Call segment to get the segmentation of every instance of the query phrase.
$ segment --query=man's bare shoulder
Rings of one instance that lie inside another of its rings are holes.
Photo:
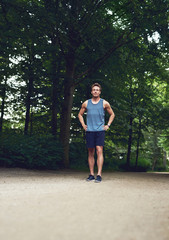
[[[84,103],[83,101],[82,108],[87,108],[88,101],[87,99]]]
[[[104,108],[109,108],[110,106],[109,102],[105,100],[103,100],[103,104]]]

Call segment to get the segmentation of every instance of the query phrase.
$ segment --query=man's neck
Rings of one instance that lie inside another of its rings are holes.
[[[100,97],[92,97],[92,102],[94,103],[98,103],[100,101]]]

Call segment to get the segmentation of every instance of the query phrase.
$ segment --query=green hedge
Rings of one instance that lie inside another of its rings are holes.
[[[150,160],[145,158],[139,158],[137,169],[135,166],[135,157],[131,158],[130,164],[130,168],[128,169],[126,165],[126,153],[117,153],[116,149],[114,147],[110,146],[107,143],[104,148],[104,161],[103,170],[124,171],[139,171],[144,172],[150,170],[151,168]],[[72,142],[70,145],[70,167],[74,169],[79,169],[84,170],[88,169],[88,156],[87,149],[85,143],[77,142]],[[95,167],[97,167],[96,160],[95,162]],[[95,155],[95,160],[97,157],[95,153]]]
[[[88,169],[88,156],[87,149],[85,144],[80,142],[72,142],[70,145],[70,167],[74,169]]]
[[[16,134],[9,134],[7,135],[4,134],[0,136],[1,145],[0,146],[0,166],[9,167],[20,167],[34,169],[59,169],[62,165],[62,161],[63,153],[61,145],[56,139],[51,136],[27,136]]]
[[[17,167],[33,169],[56,169],[63,168],[63,150],[60,143],[57,139],[50,135],[34,136],[25,136],[21,134],[15,133],[9,134],[0,134],[0,167]],[[151,170],[151,160],[144,157],[139,156],[138,166],[136,170],[135,166],[135,162],[134,155],[132,156],[131,161],[130,169],[126,169],[126,154],[122,152],[121,154],[117,153],[115,148],[107,144],[104,149],[104,163],[103,170],[106,170],[124,171],[128,170],[133,171],[146,171]],[[77,169],[88,170],[88,156],[87,149],[85,143],[81,142],[71,142],[70,145],[70,168]],[[164,166],[160,165],[157,165],[155,170],[162,170]]]

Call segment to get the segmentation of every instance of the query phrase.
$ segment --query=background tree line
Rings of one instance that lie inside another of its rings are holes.
[[[169,129],[168,118],[169,109],[168,100],[169,89],[168,84],[168,25],[167,0],[133,0],[113,1],[108,0],[82,1],[74,0],[70,1],[48,0],[0,0],[0,23],[1,27],[0,48],[1,67],[0,94],[1,114],[0,119],[1,145],[0,149],[1,165],[12,166],[55,168],[62,166],[67,167],[71,166],[78,167],[86,166],[86,153],[84,137],[84,133],[77,118],[78,111],[83,101],[91,97],[90,92],[91,83],[99,82],[103,88],[102,97],[110,102],[116,115],[113,125],[107,133],[105,151],[105,166],[115,169],[124,168],[141,170],[148,169],[167,169],[168,133]]]

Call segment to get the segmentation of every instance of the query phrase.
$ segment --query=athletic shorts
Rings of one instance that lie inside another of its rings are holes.
[[[104,131],[88,132],[87,130],[86,135],[86,142],[87,148],[95,148],[97,146],[104,146],[105,132],[106,131]]]

